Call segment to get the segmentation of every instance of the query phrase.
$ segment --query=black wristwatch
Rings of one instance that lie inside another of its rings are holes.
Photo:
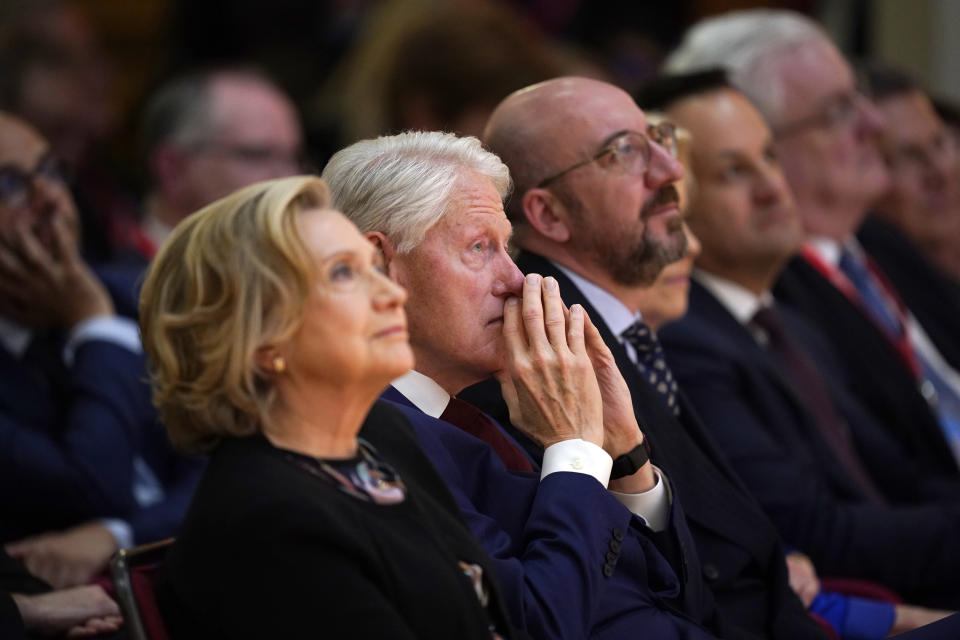
[[[610,478],[617,479],[632,475],[642,467],[650,458],[650,447],[648,439],[644,436],[643,441],[633,449],[627,453],[621,455],[616,458],[613,463]]]

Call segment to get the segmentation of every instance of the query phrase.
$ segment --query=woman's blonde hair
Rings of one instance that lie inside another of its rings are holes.
[[[154,400],[174,444],[187,451],[198,452],[212,448],[222,436],[243,436],[257,432],[266,420],[274,396],[269,374],[256,366],[256,352],[260,347],[282,341],[296,331],[313,274],[312,259],[300,235],[297,219],[302,211],[329,207],[329,190],[321,179],[309,176],[300,176],[255,183],[205,207],[179,223],[152,263],[140,296],[140,321],[144,347],[149,357]]]

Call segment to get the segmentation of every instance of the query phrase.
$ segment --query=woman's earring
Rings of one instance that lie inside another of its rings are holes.
[[[273,369],[275,373],[283,373],[286,369],[286,364],[285,360],[283,356],[277,355],[272,359]]]

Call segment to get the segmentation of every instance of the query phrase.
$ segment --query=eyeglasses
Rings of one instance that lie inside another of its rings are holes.
[[[192,150],[196,152],[205,152],[217,154],[223,157],[254,167],[281,167],[287,170],[299,171],[307,166],[299,151],[292,152],[269,146],[263,145],[221,143],[213,142],[205,142],[193,145]]]
[[[37,163],[31,171],[25,171],[19,167],[12,165],[0,166],[0,200],[6,208],[15,209],[25,206],[29,200],[33,182],[37,177],[63,185],[67,184],[63,163],[53,155],[47,152]]]
[[[827,100],[815,114],[775,128],[773,132],[775,138],[780,139],[814,128],[843,129],[854,122],[866,98],[859,90],[852,89],[846,92],[836,95]]]
[[[612,163],[625,173],[632,175],[642,175],[649,166],[652,154],[650,144],[654,142],[662,147],[673,157],[677,156],[677,141],[675,124],[668,122],[662,122],[656,125],[648,126],[646,134],[635,131],[628,131],[618,134],[598,152],[591,157],[581,161],[539,182],[536,188],[543,188],[571,171],[596,161],[608,155],[613,157]]]

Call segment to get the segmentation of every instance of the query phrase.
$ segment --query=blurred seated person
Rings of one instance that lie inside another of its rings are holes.
[[[289,98],[265,75],[250,69],[222,68],[196,72],[175,78],[156,91],[146,106],[140,134],[150,184],[140,227],[131,231],[127,243],[148,261],[177,224],[192,212],[247,185],[264,180],[292,175],[300,171],[302,133],[296,110]]]
[[[808,609],[829,624],[843,638],[863,640],[885,638],[889,632],[898,633],[911,630],[944,617],[947,612],[847,595],[829,590],[822,590],[813,562],[806,556],[796,551],[790,551],[786,555],[790,586]],[[695,261],[703,250],[698,239],[684,222],[684,231],[687,238],[686,253],[681,259],[666,266],[650,287],[638,291],[638,304],[643,317],[650,328],[656,332],[669,323],[681,319],[688,310],[688,298]],[[687,129],[677,128],[677,157],[686,169],[684,177],[678,184],[681,210],[688,214],[691,191],[696,191],[696,172],[691,169],[691,138]],[[711,193],[712,172],[704,175],[705,191]],[[658,124],[661,120],[660,116],[649,115],[652,124]],[[710,82],[709,76],[705,76],[700,82]],[[731,218],[722,216],[728,223]],[[667,362],[674,369],[672,361]]]
[[[355,638],[502,638],[509,630],[486,554],[461,520],[449,492],[416,443],[409,426],[395,409],[374,402],[391,380],[409,370],[413,362],[403,307],[407,293],[384,275],[378,253],[343,215],[329,208],[327,187],[320,179],[303,176],[258,183],[207,206],[177,227],[150,267],[141,298],[141,327],[151,362],[156,401],[173,440],[183,448],[210,451],[210,463],[175,543],[168,554],[159,598],[174,638],[350,637]]]
[[[116,631],[122,623],[118,606],[99,585],[89,585],[54,591],[47,584],[28,573],[21,564],[0,549],[0,636],[6,640],[22,640],[29,633],[30,637],[67,635],[72,638],[86,637]]]
[[[82,254],[89,263],[98,264],[112,260],[115,246],[121,235],[136,219],[136,202],[118,167],[107,155],[107,145],[120,123],[113,89],[113,67],[88,17],[79,3],[68,0],[42,0],[29,2],[7,2],[0,6],[0,66],[4,71],[0,83],[0,109],[11,112],[34,126],[48,141],[53,151],[65,164],[73,196],[79,210],[82,232]]]
[[[44,139],[21,120],[0,111],[0,511],[0,541],[32,571],[58,588],[83,583],[104,568],[115,549],[172,535],[199,476],[199,463],[173,453],[151,405],[144,358],[135,322],[127,316],[135,312],[133,275],[118,269],[96,275],[78,255],[78,217],[58,164]]]

